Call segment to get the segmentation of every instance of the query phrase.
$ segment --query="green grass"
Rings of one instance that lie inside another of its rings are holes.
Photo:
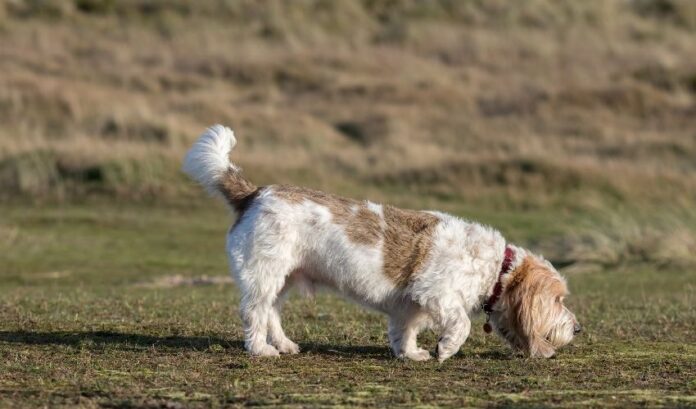
[[[479,316],[471,336],[459,354],[443,364],[402,362],[391,357],[387,344],[384,317],[326,294],[310,301],[293,295],[284,312],[285,330],[304,349],[300,355],[269,359],[252,359],[242,350],[242,332],[237,310],[238,294],[232,285],[143,286],[159,277],[178,274],[187,277],[225,275],[224,234],[230,219],[222,207],[205,205],[173,207],[94,205],[37,208],[16,206],[0,208],[0,406],[206,407],[282,404],[292,406],[374,405],[439,406],[618,406],[696,406],[695,270],[635,264],[604,271],[568,273],[572,293],[570,305],[584,325],[585,333],[551,360],[528,360],[515,355],[497,339],[483,333]],[[492,214],[488,222],[515,230],[545,222],[546,228],[532,231],[523,240],[531,240],[573,220],[552,214],[521,213],[498,220]],[[436,334],[425,333],[421,341],[428,349],[434,349]]]

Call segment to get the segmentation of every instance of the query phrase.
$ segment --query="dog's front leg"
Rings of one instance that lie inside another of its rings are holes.
[[[440,323],[443,331],[437,346],[438,361],[442,362],[453,355],[457,353],[468,337],[471,329],[471,322],[463,306],[455,308],[447,309],[440,318]]]

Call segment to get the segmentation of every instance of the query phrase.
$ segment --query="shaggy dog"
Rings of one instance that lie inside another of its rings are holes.
[[[300,187],[277,185],[258,187],[243,177],[239,168],[230,162],[229,155],[237,142],[230,128],[216,125],[204,132],[185,157],[183,170],[212,193],[223,195],[239,216],[228,232],[226,249],[232,274],[242,294],[241,307],[246,349],[254,356],[276,356],[280,353],[299,353],[299,348],[283,331],[280,312],[285,293],[296,284],[312,290],[315,286],[328,287],[389,316],[388,337],[395,356],[419,361],[430,359],[429,352],[417,346],[416,337],[421,330],[430,327],[442,332],[437,347],[438,360],[443,361],[456,353],[469,336],[471,326],[470,315],[482,309],[488,314],[487,331],[493,329],[513,347],[532,357],[551,357],[556,349],[570,342],[581,329],[574,315],[562,304],[568,292],[564,280],[550,263],[522,248],[507,243],[500,233],[488,227],[439,212],[405,210],[368,201],[358,201]]]

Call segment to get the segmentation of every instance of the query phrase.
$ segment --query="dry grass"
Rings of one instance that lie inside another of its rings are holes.
[[[412,190],[478,198],[505,192],[515,203],[525,197],[582,191],[579,197],[608,192],[623,199],[692,201],[696,187],[693,158],[696,154],[695,109],[696,76],[693,5],[682,1],[586,2],[560,4],[539,0],[514,3],[498,2],[282,2],[150,2],[92,0],[69,2],[4,2],[0,70],[0,176],[15,180],[2,192],[4,196],[20,193],[70,196],[94,190],[137,195],[176,193],[169,175],[187,145],[206,125],[222,121],[235,127],[241,137],[238,159],[260,181],[296,181],[330,188],[342,183],[356,187],[384,182],[407,185]],[[88,190],[62,186],[64,179],[78,186],[90,169],[115,162],[146,163],[153,159],[173,166],[132,165],[146,169],[146,181],[124,178],[126,186],[92,184]],[[49,152],[53,167],[72,169],[30,183],[21,181],[33,168],[20,159],[37,152]]]
[[[649,251],[693,259],[696,221],[689,210],[696,197],[696,79],[694,4],[677,0],[614,2],[489,1],[483,2],[226,1],[220,2],[75,0],[69,1],[7,1],[0,3],[0,201],[72,201],[95,195],[139,200],[178,201],[201,193],[177,171],[182,153],[203,128],[218,121],[234,127],[241,141],[235,156],[256,183],[297,183],[357,197],[367,197],[411,207],[434,207],[474,216],[480,209],[594,213],[588,234],[578,233],[575,224],[564,233],[531,240],[558,257],[621,259],[632,242]],[[652,251],[651,243],[669,247],[670,252]]]

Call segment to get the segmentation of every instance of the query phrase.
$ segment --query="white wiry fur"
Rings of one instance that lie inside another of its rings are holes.
[[[209,193],[214,194],[218,193],[217,186],[219,180],[229,168],[237,169],[229,160],[229,154],[236,144],[236,140],[233,132],[230,128],[219,125],[214,125],[204,132],[185,156],[182,168],[184,172],[207,189]]]
[[[290,287],[298,284],[311,289],[318,286],[330,288],[366,306],[387,314],[389,318],[388,335],[393,352],[399,357],[417,360],[429,360],[430,354],[416,345],[416,337],[423,328],[430,327],[442,332],[437,348],[438,360],[444,360],[455,354],[468,337],[471,326],[470,317],[492,293],[503,261],[506,243],[500,233],[490,228],[439,212],[427,212],[436,218],[436,225],[432,234],[432,245],[422,266],[405,285],[399,285],[385,273],[385,235],[375,243],[364,244],[351,239],[344,226],[337,220],[328,207],[312,199],[289,200],[281,192],[282,187],[272,185],[258,190],[227,235],[226,249],[232,274],[242,294],[241,311],[245,334],[245,347],[252,355],[265,356],[299,352],[299,347],[285,335],[281,326],[280,311],[284,296]],[[231,129],[218,125],[206,130],[185,158],[184,170],[209,190],[221,189],[219,181],[229,170],[238,170],[227,158],[235,143]],[[385,208],[378,204],[363,201],[366,210],[373,213],[382,229],[386,229]],[[570,312],[562,319],[563,331],[572,333],[575,317]],[[527,254],[523,249],[513,246],[516,252],[511,270],[520,265]],[[352,205],[347,211],[357,213],[357,205]]]

